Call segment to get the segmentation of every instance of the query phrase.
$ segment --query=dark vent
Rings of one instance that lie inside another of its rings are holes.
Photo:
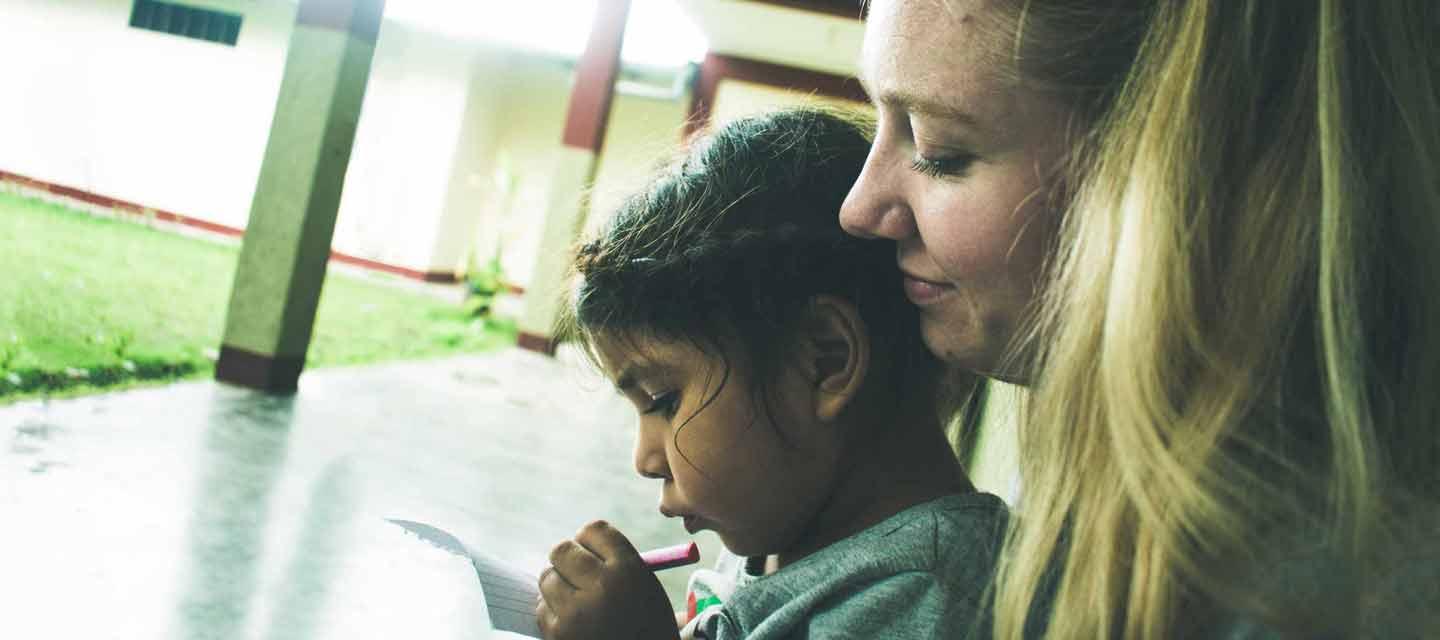
[[[242,16],[230,13],[153,0],[135,0],[130,19],[130,27],[155,31],[232,46],[236,44],[242,21]]]

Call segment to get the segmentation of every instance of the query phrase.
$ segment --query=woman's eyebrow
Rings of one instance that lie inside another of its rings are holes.
[[[984,131],[979,119],[966,110],[925,97],[902,88],[892,87],[877,87],[870,77],[874,70],[866,63],[868,58],[862,51],[854,78],[874,105],[881,106],[888,106],[902,111],[952,119],[969,128]]]
[[[878,99],[879,103],[902,111],[947,119],[958,122],[963,126],[973,129],[980,130],[984,129],[979,120],[969,112],[957,107],[904,91],[891,90],[883,93]]]

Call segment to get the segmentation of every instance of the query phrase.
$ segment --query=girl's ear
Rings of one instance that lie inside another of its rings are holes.
[[[856,307],[848,301],[835,296],[821,295],[812,299],[807,324],[800,351],[802,358],[800,365],[813,385],[816,418],[827,421],[836,419],[857,398],[868,371],[871,345],[867,328]]]

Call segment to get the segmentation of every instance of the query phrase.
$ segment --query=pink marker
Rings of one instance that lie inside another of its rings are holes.
[[[692,542],[647,551],[640,554],[642,560],[651,571],[656,571],[693,564],[700,560],[700,555],[697,544]]]

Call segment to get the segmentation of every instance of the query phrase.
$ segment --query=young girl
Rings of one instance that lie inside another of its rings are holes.
[[[867,156],[867,135],[856,123],[815,111],[794,111],[743,119],[698,142],[686,158],[621,207],[602,234],[579,249],[570,331],[640,414],[634,461],[638,474],[659,481],[661,514],[682,519],[687,531],[714,530],[732,555],[690,579],[693,610],[680,615],[680,629],[658,582],[623,535],[603,522],[592,523],[551,551],[551,567],[541,574],[538,622],[547,638],[784,638],[827,637],[946,638],[988,635],[984,604],[1006,512],[997,497],[975,492],[944,438],[935,398],[936,363],[922,344],[916,312],[902,293],[894,246],[847,237],[835,222],[838,207]]]

